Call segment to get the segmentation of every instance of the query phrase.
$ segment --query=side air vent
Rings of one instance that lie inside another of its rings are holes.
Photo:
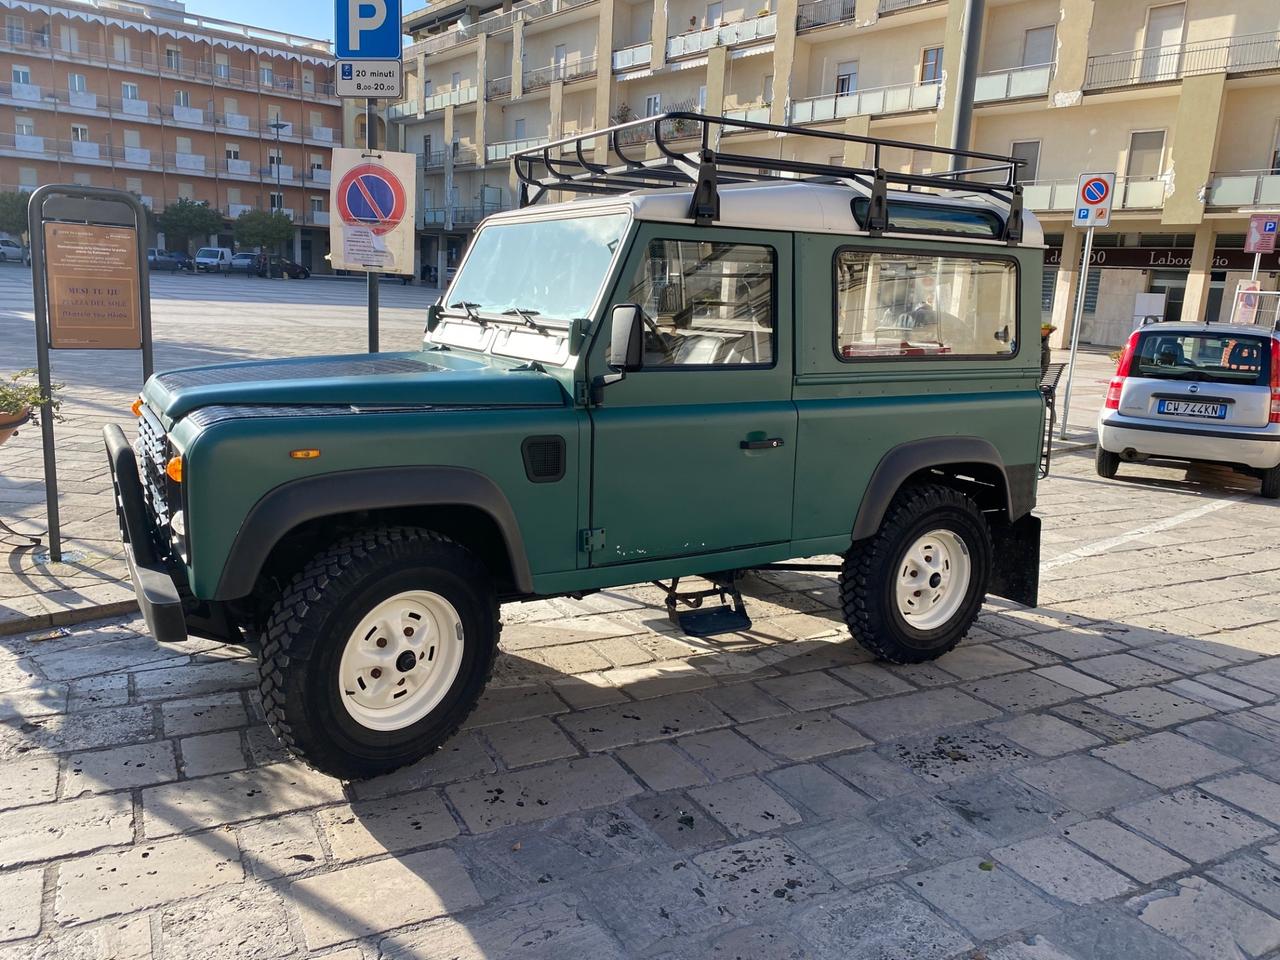
[[[548,483],[560,481],[565,476],[566,460],[566,447],[564,438],[560,436],[536,436],[527,438],[522,443],[522,452],[525,469],[529,480],[534,483]]]

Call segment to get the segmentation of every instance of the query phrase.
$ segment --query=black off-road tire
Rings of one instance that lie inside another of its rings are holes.
[[[1112,479],[1116,477],[1121,461],[1120,454],[1104,450],[1100,444],[1096,447],[1095,458],[1095,468],[1098,476],[1107,479]]]
[[[488,571],[470,551],[438,533],[413,527],[379,527],[345,537],[317,555],[297,573],[274,606],[263,636],[259,657],[259,687],[267,720],[276,736],[295,756],[319,771],[341,779],[356,780],[383,774],[426,757],[444,743],[471,713],[492,672],[500,630],[497,599]],[[410,726],[394,732],[372,730],[356,722],[341,702],[338,675],[342,651],[352,631],[374,605],[401,592],[418,589],[436,592],[452,603],[463,625],[464,647],[456,679],[439,706]]]
[[[1280,499],[1280,466],[1277,466],[1261,471],[1261,497],[1269,499]]]
[[[986,519],[973,500],[961,492],[942,485],[920,485],[903,488],[890,504],[879,530],[870,538],[854,543],[845,557],[839,581],[844,618],[853,638],[879,658],[897,664],[929,662],[952,650],[972,627],[984,601],[992,563],[992,542]],[[910,626],[898,608],[895,593],[898,569],[906,550],[919,538],[941,528],[959,535],[969,553],[972,574],[963,600],[948,622],[926,632]]]

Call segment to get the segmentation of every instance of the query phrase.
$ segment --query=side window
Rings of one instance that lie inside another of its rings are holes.
[[[918,254],[843,250],[837,253],[835,264],[835,349],[841,360],[852,361],[864,358],[951,356],[969,357],[1010,356],[1017,350],[1018,275],[1016,263],[1010,260]]]
[[[627,300],[640,305],[648,321],[645,339],[644,367],[772,365],[774,359],[776,258],[772,248],[754,245],[678,240],[653,240],[631,283]]]

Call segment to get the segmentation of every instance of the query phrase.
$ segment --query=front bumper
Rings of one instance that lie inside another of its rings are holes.
[[[177,643],[188,638],[185,606],[180,592],[172,576],[156,555],[153,530],[145,504],[136,456],[119,425],[112,424],[104,427],[104,439],[114,487],[116,506],[126,558],[139,606],[153,638],[162,643]]]

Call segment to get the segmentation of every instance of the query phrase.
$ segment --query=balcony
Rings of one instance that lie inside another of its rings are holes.
[[[329,185],[331,182],[331,171],[326,169],[312,169],[310,172],[310,182],[316,185]]]
[[[649,67],[652,59],[652,42],[645,42],[613,51],[612,56],[612,70],[616,72]]]
[[[248,132],[251,128],[251,117],[235,113],[227,113],[221,119],[221,125],[228,129]]]
[[[39,102],[44,99],[43,90],[39,85],[28,83],[12,82],[14,83],[0,83],[0,97],[5,97],[12,100],[32,102]]]
[[[503,141],[487,144],[486,149],[486,162],[500,162],[505,160],[513,153],[548,143],[548,137],[542,137]]]
[[[485,99],[490,100],[510,98],[512,90],[512,77],[508,76],[485,81]]]
[[[1215,174],[1210,180],[1206,193],[1206,206],[1218,208],[1232,208],[1261,205],[1280,205],[1280,169],[1271,169]]]
[[[12,134],[0,132],[0,151],[9,151],[34,156],[44,156],[53,153],[46,148],[46,138],[30,134]]]
[[[730,109],[723,112],[724,118],[730,120],[744,120],[750,122],[768,123],[770,121],[771,109],[769,104],[757,103],[750,105]],[[729,132],[728,127],[725,132]]]
[[[203,125],[205,122],[205,117],[202,109],[179,105],[174,105],[168,113],[175,122],[194,125]]]
[[[393,104],[387,108],[387,118],[392,122],[398,122],[416,116],[418,112],[418,102],[416,99]]]
[[[982,75],[976,79],[974,98],[976,103],[985,103],[1034,97],[1042,97],[1047,95],[1055,64],[1042,64],[1014,68]]]
[[[812,2],[800,4],[797,11],[797,30],[801,31],[835,23],[852,21],[856,13],[856,0],[816,0]]]
[[[308,211],[307,218],[307,222],[317,226],[328,226],[330,222],[330,215],[328,211],[314,211]]]
[[[425,99],[423,105],[423,113],[429,113],[445,109],[448,106],[457,106],[468,105],[478,101],[478,87],[470,84],[459,88],[443,91]],[[509,92],[509,77],[508,79],[508,94]]]
[[[71,91],[68,95],[68,103],[71,108],[78,110],[96,111],[100,109],[98,96],[94,93],[86,91]]]
[[[796,124],[822,122],[854,116],[878,116],[937,109],[940,96],[940,85],[935,83],[922,84],[903,84],[793,101],[790,106],[789,123]]]
[[[138,99],[131,99],[127,98],[119,101],[113,101],[113,106],[118,103],[120,112],[129,116],[146,117],[150,117],[150,105],[149,101]]]
[[[255,176],[251,163],[248,160],[236,158],[229,158],[224,161],[223,170],[230,175],[246,177],[251,177]]]
[[[124,163],[148,167],[152,166],[152,151],[147,148],[125,146],[120,149],[119,159]]]
[[[1166,176],[1152,177],[1119,177],[1116,183],[1116,209],[1129,210],[1157,210],[1163,208],[1168,185]],[[1037,212],[1071,212],[1074,208],[1079,179],[1074,178],[1069,180],[1041,180],[1024,182],[1024,203],[1030,209]]]
[[[945,3],[945,0],[880,0],[878,7],[878,13],[882,15],[925,5],[932,3]]]
[[[1223,72],[1234,74],[1280,70],[1280,33],[1263,33],[1221,39],[1147,48],[1128,52],[1089,57],[1083,89],[1092,90],[1175,81],[1184,77]]]
[[[730,46],[773,37],[776,33],[776,13],[765,16],[748,19],[667,38],[667,59],[674,59],[699,53],[717,46]]]
[[[478,206],[460,206],[452,208],[452,221],[454,226],[472,226],[479,223],[485,218],[506,208],[500,206],[486,205]],[[444,227],[448,221],[449,209],[444,207],[434,207],[423,209],[423,222],[425,226]]]
[[[227,212],[228,218],[233,220],[238,218],[241,214],[253,211],[257,208],[252,204],[234,203],[228,205]]]
[[[73,158],[86,160],[98,160],[102,158],[101,153],[100,144],[89,141],[74,140],[70,142],[71,150],[71,155]]]
[[[208,158],[204,155],[189,153],[173,153],[165,155],[166,164],[174,169],[199,173],[203,173],[208,165]]]
[[[468,148],[458,147],[451,151],[447,150],[432,151],[428,154],[421,155],[424,168],[429,169],[443,168],[452,152],[453,166],[470,166],[475,164],[477,160],[477,154],[475,150]]]
[[[593,55],[570,62],[553,64],[525,72],[522,79],[522,89],[525,94],[547,87],[555,81],[570,82],[595,75],[596,71],[596,57]]]
[[[501,13],[496,13],[482,18],[471,24],[464,24],[446,32],[429,36],[410,45],[404,52],[404,59],[409,60],[421,55],[436,54],[484,34],[494,34],[510,28],[517,20],[532,20],[581,5],[591,0],[536,0]]]

